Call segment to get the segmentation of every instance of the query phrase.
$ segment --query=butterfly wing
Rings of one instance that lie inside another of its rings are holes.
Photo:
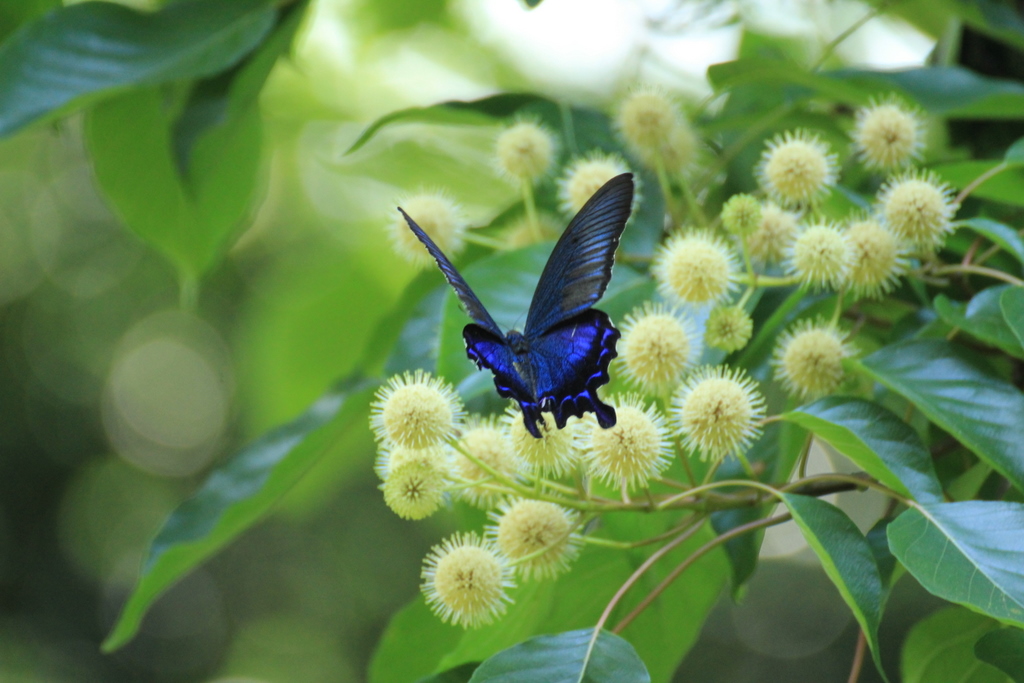
[[[554,248],[537,285],[527,318],[524,334],[530,339],[540,336],[558,324],[576,316],[593,306],[603,294],[610,279],[616,249],[631,210],[634,188],[632,174],[624,173],[611,179],[595,193],[571,221]]]
[[[500,329],[466,282],[450,261],[431,239],[401,207],[398,208],[411,230],[424,245],[433,258],[460,300],[463,310],[483,329],[500,339],[502,335]]]
[[[608,366],[617,355],[615,347],[620,334],[603,311],[589,309],[549,329],[544,335],[530,342],[530,359],[537,379],[536,389],[537,403],[542,410],[551,412],[559,428],[563,428],[569,416],[583,417],[584,412],[594,412],[600,425],[605,428],[615,426],[616,420],[614,409],[598,400],[597,389],[609,381]]]
[[[475,362],[480,369],[488,369],[493,373],[496,390],[501,397],[514,399],[519,403],[523,413],[525,425],[534,437],[542,438],[537,424],[541,419],[539,404],[535,399],[534,390],[520,372],[522,368],[529,375],[529,363],[525,364],[516,355],[505,339],[499,335],[493,335],[481,326],[471,324],[464,327],[463,334],[469,358]]]

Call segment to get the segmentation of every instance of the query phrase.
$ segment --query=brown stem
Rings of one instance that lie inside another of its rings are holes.
[[[857,683],[864,662],[866,649],[866,638],[863,630],[859,630],[855,648],[853,661],[847,683]]]

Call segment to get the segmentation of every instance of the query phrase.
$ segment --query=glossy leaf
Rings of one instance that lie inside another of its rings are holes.
[[[1003,314],[1000,298],[1003,293],[1013,288],[1009,285],[989,287],[980,292],[966,304],[952,301],[943,295],[936,297],[934,304],[935,310],[945,322],[966,332],[984,342],[997,347],[1009,354],[1018,358],[1024,358],[1024,348]]]
[[[974,650],[976,656],[981,660],[999,669],[1011,677],[1014,683],[1024,683],[1024,630],[1013,628],[1003,628],[988,632],[975,643]]]
[[[922,505],[906,510],[888,526],[889,543],[893,553],[922,586],[935,595],[1007,622],[1024,625],[1024,535],[1024,504],[989,501],[968,501]]]
[[[272,431],[240,451],[211,473],[196,493],[173,512],[150,546],[140,578],[103,646],[104,651],[113,651],[128,642],[136,633],[147,610],[163,592],[260,519],[324,454],[328,452],[356,425],[366,418],[368,402],[377,382],[357,377],[343,382],[293,421]]]
[[[781,498],[826,572],[855,616],[865,636],[880,674],[887,680],[880,658],[878,633],[885,593],[873,552],[868,542],[848,516],[832,504],[812,497],[782,493]]]
[[[55,112],[67,112],[72,105],[130,86],[152,85],[207,76],[230,67],[256,47],[273,26],[275,11],[269,0],[196,0],[171,4],[156,13],[139,12],[115,3],[94,2],[77,4],[55,10],[17,31],[0,48],[0,137]]]
[[[368,674],[369,683],[388,683],[392,681],[417,681],[423,679],[430,680],[429,675],[434,673],[441,658],[458,643],[464,632],[462,628],[443,623],[432,613],[421,595],[417,595],[411,602],[392,616],[379,642],[370,663]]]
[[[999,306],[1005,322],[1020,344],[1024,347],[1024,288],[1018,287],[1008,287],[1002,293],[999,300]]]
[[[589,648],[594,629],[582,629],[561,634],[536,637],[499,653],[482,663],[471,678],[471,683],[535,683],[540,680],[549,683],[649,683],[651,679],[637,653],[626,640],[607,632],[600,633],[592,650]]]
[[[984,236],[1007,252],[1024,265],[1024,239],[1012,228],[1006,225],[990,219],[980,218],[972,218],[956,222],[957,226],[967,227]]]
[[[922,502],[940,502],[943,498],[942,488],[936,476],[931,456],[915,431],[890,411],[877,404],[857,398],[828,397],[784,414],[784,419],[794,422],[813,432],[882,483],[903,495],[911,496]]]
[[[903,646],[900,666],[903,683],[1007,683],[1007,678],[998,671],[978,660],[974,653],[974,642],[981,636],[997,627],[997,621],[959,607],[950,607],[936,612],[917,623],[910,632]]]
[[[860,361],[860,366],[875,380],[908,399],[930,420],[946,431],[1008,479],[1017,489],[1024,490],[1024,441],[1021,437],[1021,426],[1024,422],[1024,395],[1015,387],[998,376],[971,353],[956,345],[942,340],[929,339],[902,342],[883,348]]]

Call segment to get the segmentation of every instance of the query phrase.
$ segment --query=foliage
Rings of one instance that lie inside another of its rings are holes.
[[[481,179],[476,206],[460,206],[453,193],[434,195],[415,218],[445,249],[503,330],[521,325],[557,233],[586,197],[621,168],[632,169],[640,189],[601,308],[624,333],[605,398],[619,409],[619,450],[598,447],[599,427],[588,417],[549,433],[551,454],[530,455],[539,443],[514,439],[523,417],[496,397],[490,378],[465,359],[461,303],[432,269],[407,283],[399,301],[366,324],[365,351],[347,354],[350,373],[299,416],[235,449],[168,517],[149,546],[136,584],[102,646],[109,653],[128,645],[161,595],[266,517],[346,441],[375,431],[384,498],[401,517],[420,519],[447,503],[461,531],[433,549],[423,571],[423,593],[393,616],[369,668],[370,681],[671,681],[728,582],[737,596],[757,569],[763,530],[792,520],[861,629],[857,663],[869,652],[882,680],[897,680],[885,661],[881,625],[892,589],[903,576],[950,606],[917,622],[902,650],[901,680],[1022,680],[1020,650],[1024,628],[1024,261],[1022,139],[993,160],[936,131],[979,120],[1016,123],[1024,111],[1024,84],[950,64],[888,72],[832,67],[835,44],[811,67],[765,48],[754,35],[735,59],[708,69],[713,98],[681,106],[674,92],[637,89],[604,108],[523,92],[399,109],[366,124],[343,145],[339,157],[371,181],[405,179],[383,152],[423,132],[458,142],[451,158],[420,147],[408,158],[438,165],[440,182],[494,165],[508,177]],[[98,188],[121,224],[173,267],[182,310],[196,310],[256,210],[264,177],[266,131],[259,96],[312,14],[306,2],[185,0],[148,14],[106,3],[82,3],[29,18],[0,45],[0,135],[9,136],[81,111],[88,155]],[[902,16],[927,26],[938,11],[1019,50],[1024,24],[997,3],[980,1],[899,7]],[[841,492],[876,492],[888,501],[867,535],[829,496]],[[517,554],[505,535],[522,500],[542,502],[524,535],[537,547]],[[385,226],[407,273],[425,259],[396,213]],[[511,126],[527,131],[518,159],[480,159]],[[682,349],[675,357],[640,343],[647,322]],[[844,456],[836,471],[807,474],[812,449]],[[439,504],[428,509],[394,503],[430,489]],[[468,439],[474,428],[491,440],[488,452]],[[405,424],[389,423],[391,409],[412,415]],[[545,538],[542,527],[558,522],[566,529]],[[474,580],[444,585],[445,572]]]

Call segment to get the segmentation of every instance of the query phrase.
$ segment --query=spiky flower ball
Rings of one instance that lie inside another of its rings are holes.
[[[774,138],[763,153],[758,169],[760,184],[770,197],[783,206],[802,206],[812,203],[825,195],[835,183],[838,177],[838,163],[836,155],[830,151],[828,145],[816,135],[801,129],[794,132],[789,131]]]
[[[863,219],[851,223],[844,234],[852,253],[852,260],[848,280],[855,295],[872,298],[876,298],[892,289],[907,266],[900,244],[894,235],[874,219]]]
[[[855,151],[867,168],[889,170],[908,165],[919,155],[923,147],[923,125],[916,112],[900,103],[894,97],[881,102],[873,102],[867,107],[858,110],[856,114],[856,125],[852,135]]]
[[[421,589],[428,605],[443,621],[470,628],[476,628],[490,623],[505,612],[510,599],[506,591],[514,587],[513,572],[506,559],[500,555],[493,543],[473,533],[456,534],[431,549],[424,562]]]
[[[761,206],[761,219],[757,228],[747,239],[747,245],[752,258],[765,263],[778,262],[782,260],[788,248],[796,237],[798,230],[798,218],[796,214],[786,211],[774,203],[768,202]]]
[[[423,192],[398,199],[398,204],[448,256],[454,256],[461,252],[464,246],[464,238],[468,224],[460,206],[451,198],[443,192]],[[404,218],[399,212],[395,211],[388,225],[388,232],[395,251],[408,262],[420,269],[433,263],[433,259],[424,246],[409,228]]]
[[[673,173],[683,172],[695,163],[699,148],[699,139],[689,123],[681,119],[658,146],[636,150],[640,160],[649,168],[658,168],[659,164],[668,172]]]
[[[425,458],[407,460],[391,466],[386,479],[380,488],[383,490],[385,503],[400,517],[404,519],[417,520],[422,519],[434,513],[441,505],[444,499],[446,480],[446,470],[442,464]]]
[[[616,176],[630,171],[624,160],[617,155],[597,152],[575,160],[568,166],[563,177],[558,181],[560,204],[562,209],[568,214],[575,214],[607,181]]]
[[[940,246],[952,229],[951,221],[957,209],[951,188],[943,182],[931,171],[911,171],[889,179],[878,193],[879,213],[887,227],[899,238],[920,248],[934,249]]]
[[[502,248],[511,250],[530,246],[544,240],[557,239],[564,225],[561,219],[556,219],[551,213],[544,211],[539,211],[537,215],[537,227],[533,225],[527,215],[523,214],[509,222],[501,234]]]
[[[629,488],[646,485],[649,480],[659,476],[669,466],[672,452],[670,438],[664,418],[653,404],[645,405],[643,399],[636,395],[630,394],[614,399],[612,403],[616,409],[617,421],[613,427],[606,429],[600,427],[595,420],[588,420],[589,433],[585,445],[585,459],[592,474],[610,486],[617,487],[624,481]]]
[[[560,476],[573,470],[578,465],[580,454],[580,423],[571,419],[564,429],[558,429],[550,413],[542,413],[543,421],[539,426],[542,438],[538,439],[531,435],[525,426],[522,415],[517,406],[510,406],[503,419],[507,427],[513,450],[526,470],[556,476]]]
[[[812,287],[837,289],[846,283],[852,259],[850,246],[839,229],[833,224],[823,223],[810,226],[801,232],[788,250],[787,271],[797,275],[804,284]]]
[[[379,443],[414,448],[422,448],[443,443],[454,435],[464,415],[462,402],[450,384],[421,370],[393,377],[377,393],[371,408],[370,423]]]
[[[617,112],[616,123],[624,139],[636,151],[649,151],[657,149],[668,137],[677,124],[679,117],[676,106],[662,90],[650,86],[637,89],[624,99]]]
[[[700,354],[700,344],[694,324],[677,309],[649,301],[627,314],[621,327],[622,336],[618,348],[626,377],[634,384],[651,393],[659,393],[678,382]]]
[[[761,205],[756,198],[748,194],[738,194],[731,197],[723,206],[721,213],[722,224],[726,231],[734,235],[742,237],[750,235],[759,228],[762,221]]]
[[[495,150],[498,167],[503,174],[513,180],[523,183],[533,183],[548,171],[554,158],[555,140],[551,133],[544,127],[529,121],[520,121],[503,130],[498,136]]]
[[[520,463],[514,452],[505,426],[500,424],[494,416],[486,417],[472,416],[467,420],[458,443],[460,448],[502,475],[513,478],[519,473]],[[492,481],[492,475],[477,464],[460,453],[456,453],[454,460],[454,476],[466,482],[483,482]],[[500,494],[490,490],[482,485],[464,487],[459,494],[474,505],[487,506],[494,502]]]
[[[651,270],[664,296],[692,303],[716,302],[725,299],[734,286],[733,277],[737,270],[736,258],[732,249],[719,237],[707,232],[675,233],[656,252]]]
[[[541,579],[551,578],[567,570],[570,563],[578,553],[581,541],[573,532],[578,516],[554,503],[532,500],[517,500],[503,505],[489,516],[496,523],[487,529],[489,536],[494,539],[501,553],[510,560],[519,574],[526,579],[534,578]]]
[[[797,323],[779,338],[773,357],[775,376],[782,382],[788,393],[806,399],[817,398],[831,393],[837,389],[844,376],[842,360],[852,355],[852,349],[845,343],[842,333],[832,324],[821,321],[804,320]]]
[[[765,401],[754,381],[741,369],[733,369],[723,366],[704,366],[692,374],[673,396],[673,415],[677,431],[688,449],[699,454],[702,459],[716,461],[729,455],[745,451],[761,433],[760,420],[764,417]]]
[[[417,460],[422,461],[435,466],[439,469],[446,472],[450,469],[453,460],[450,448],[444,445],[415,448],[393,445],[389,446],[385,445],[380,450],[374,464],[374,471],[381,480],[386,480],[392,470],[406,462]]]
[[[730,353],[744,347],[750,339],[753,331],[753,322],[750,316],[743,308],[735,306],[722,306],[712,310],[707,321],[704,340],[707,345]]]

